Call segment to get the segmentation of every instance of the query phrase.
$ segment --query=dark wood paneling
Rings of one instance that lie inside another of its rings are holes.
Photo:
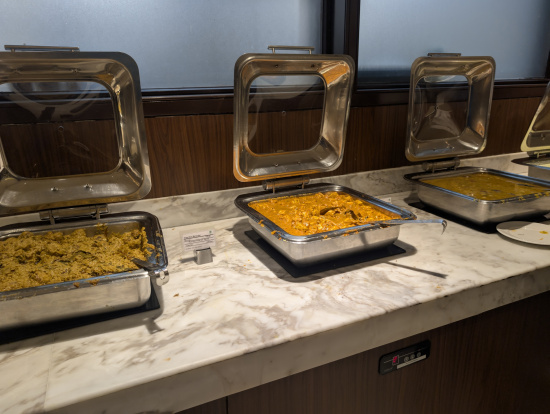
[[[152,179],[152,190],[148,197],[151,198],[234,188],[239,185],[232,172],[233,119],[232,115],[203,115],[197,116],[151,118],[145,120]]]
[[[146,124],[153,177],[153,188],[149,197],[158,197],[242,187],[250,184],[239,183],[233,175],[232,143],[233,139],[233,115],[202,115],[146,119]],[[341,166],[334,172],[318,176],[337,175],[410,165],[405,156],[405,151],[408,105],[392,105],[354,108],[350,112],[344,158]],[[518,152],[523,137],[540,101],[538,97],[524,99],[494,100],[492,108],[487,147],[480,156],[486,156]],[[287,149],[304,148],[311,142],[308,116],[299,117],[316,111],[301,111],[285,115],[292,125],[299,125],[298,120],[303,119],[303,128],[297,128],[296,133],[286,135],[279,132],[276,136],[276,146],[256,143],[258,151],[267,151],[278,147]],[[263,114],[271,120],[263,125],[278,131],[276,120],[281,121],[282,114]]]
[[[261,113],[250,116],[249,125],[249,137],[255,137],[249,141],[250,150],[258,154],[266,154],[284,151],[296,151],[308,149],[312,147],[318,142],[321,128],[322,116],[322,110],[308,110],[288,112],[289,111],[283,111],[267,113]]]
[[[233,174],[233,114],[145,118],[145,122],[153,186],[148,198],[153,198],[229,189],[255,185],[255,183],[239,183]],[[108,128],[110,121],[79,121],[72,124],[65,122],[61,132],[54,124],[22,125],[3,125],[1,131],[2,142],[10,160],[10,167],[30,177],[109,170],[114,165],[111,154],[118,154],[114,148],[114,130]],[[351,108],[343,161],[336,171],[316,176],[338,175],[410,165],[405,156],[408,105],[387,105]],[[267,153],[279,149],[292,150],[309,148],[316,141],[318,110],[260,113],[258,137],[250,146],[259,153]],[[494,100],[492,107],[487,147],[480,156],[486,156],[518,152],[520,144],[539,103],[539,98]],[[42,139],[47,127],[49,136],[54,135],[50,141]],[[58,146],[63,150],[54,155],[51,145]],[[49,162],[54,167],[51,171],[44,170],[44,165]]]
[[[110,121],[88,121],[27,124],[0,124],[0,135],[2,144],[10,169],[15,173],[23,177],[32,178],[96,173],[109,171],[115,168],[119,161],[117,137],[114,122]]]
[[[205,404],[185,410],[177,413],[178,414],[227,414],[227,398],[222,398]]]
[[[547,351],[550,340],[550,293],[546,293],[486,313],[390,344],[246,391],[228,397],[228,414],[306,414],[361,413],[386,414],[405,413],[409,414],[442,413],[449,414],[480,413],[546,413],[550,404],[550,356]],[[428,359],[401,370],[384,375],[378,374],[378,360],[383,355],[427,339],[431,341],[431,354]]]
[[[489,127],[488,141],[487,146],[480,156],[486,156],[518,152],[520,151],[520,145],[540,103],[541,99],[537,97],[534,98],[494,100],[492,103]]]

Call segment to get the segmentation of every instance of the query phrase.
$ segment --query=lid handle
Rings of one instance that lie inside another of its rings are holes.
[[[309,54],[312,54],[314,47],[308,46],[293,46],[275,45],[271,45],[267,47],[275,54],[277,50],[296,50],[309,51]]]
[[[20,51],[70,51],[74,52],[76,51],[80,51],[79,47],[52,46],[47,46],[25,45],[4,45],[5,50],[13,52]]]

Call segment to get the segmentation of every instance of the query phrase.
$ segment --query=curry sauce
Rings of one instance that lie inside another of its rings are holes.
[[[60,232],[50,232],[43,234],[36,234],[29,232],[23,232],[19,236],[8,238],[0,242],[0,292],[96,277],[138,269],[131,258],[147,260],[154,247],[148,243],[144,227],[121,233],[109,232],[106,225],[98,225],[94,235],[88,237],[84,229],[79,229],[67,234]]]
[[[398,215],[380,209],[370,203],[348,194],[336,192],[326,192],[295,196],[274,198],[252,202],[248,205],[288,233],[297,236],[305,236],[362,225],[378,221],[396,219]]]
[[[482,172],[475,173],[457,176],[426,179],[422,180],[423,183],[429,184],[477,199],[482,200],[498,200],[529,195],[543,192],[550,191],[550,186],[544,186],[494,174]]]

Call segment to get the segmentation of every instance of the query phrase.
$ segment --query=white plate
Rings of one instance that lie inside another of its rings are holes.
[[[512,221],[508,222],[499,223],[496,228],[498,232],[507,237],[523,242],[541,245],[550,245],[550,226],[549,224],[520,221]]]

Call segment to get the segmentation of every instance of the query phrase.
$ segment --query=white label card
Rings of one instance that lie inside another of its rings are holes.
[[[215,234],[214,230],[205,230],[200,232],[190,233],[182,233],[181,236],[183,248],[184,251],[192,251],[215,247]]]

